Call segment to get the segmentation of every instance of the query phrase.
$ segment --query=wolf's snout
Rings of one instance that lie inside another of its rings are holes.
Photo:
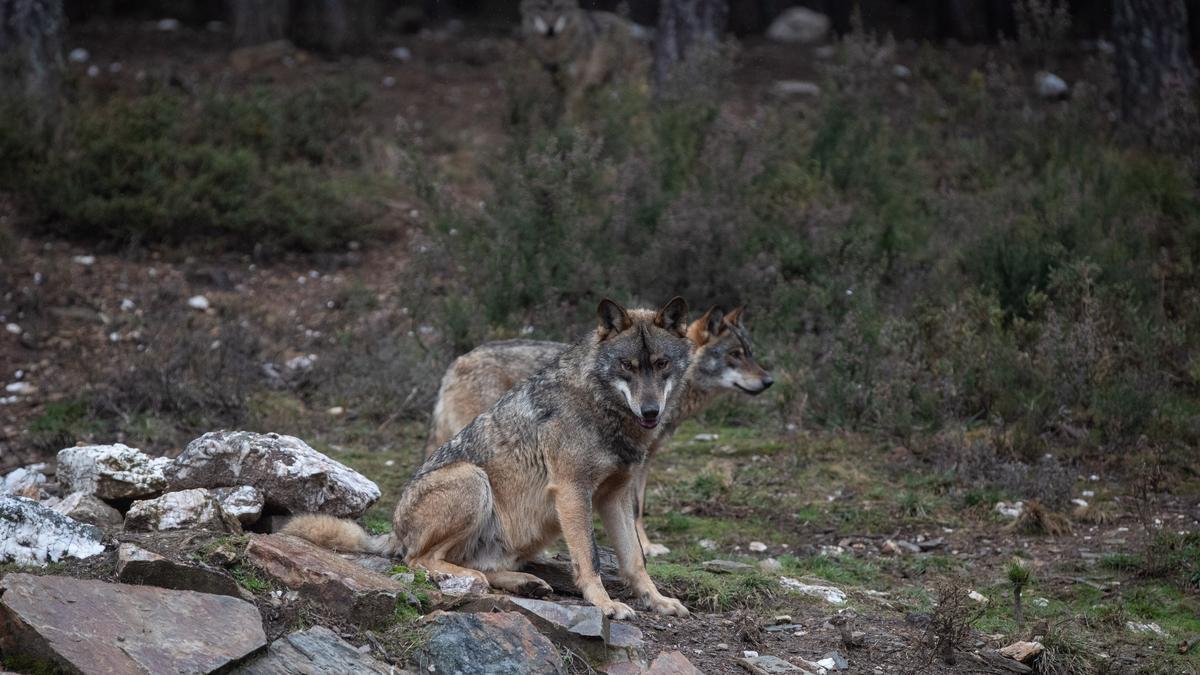
[[[651,403],[647,404],[643,404],[640,410],[640,414],[642,418],[648,421],[656,420],[660,412],[659,406],[655,403]]]
[[[762,381],[762,387],[764,390],[768,388],[773,385],[774,381],[770,375],[767,375],[762,378],[761,383]]]

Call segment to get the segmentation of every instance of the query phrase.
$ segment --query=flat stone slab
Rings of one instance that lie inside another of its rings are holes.
[[[610,634],[610,622],[600,609],[592,605],[573,605],[543,600],[502,595],[486,595],[455,608],[461,611],[478,612],[517,612],[526,617],[543,634],[557,644],[566,646],[598,662],[609,661],[607,651]]]
[[[483,613],[435,612],[427,617],[426,641],[415,651],[413,657],[418,666],[418,672],[455,673],[467,673],[485,675],[506,675],[513,672],[534,675],[560,674],[565,672],[563,662],[553,643],[545,636],[539,633],[528,619],[516,612]]]
[[[404,584],[354,564],[335,553],[316,546],[300,538],[284,534],[253,534],[246,550],[246,558],[273,580],[300,593],[303,597],[320,604],[325,612],[351,620],[361,625],[378,625],[392,619],[397,602],[407,602],[409,593]]]
[[[115,673],[211,673],[222,669],[267,645],[258,610],[250,603],[226,596],[69,578],[15,573],[0,579],[0,650],[7,654],[20,654],[53,661],[69,671],[89,675],[111,675]]]
[[[306,630],[294,632],[271,643],[266,654],[232,671],[238,675],[343,675],[349,673],[368,675],[400,675],[409,671],[400,671],[361,652],[332,631],[322,626],[316,626]]]
[[[67,448],[60,451],[57,457],[57,480],[65,492],[85,492],[106,500],[148,497],[161,492],[167,485],[163,470],[171,464],[169,458],[152,458],[139,450],[118,443],[110,445],[98,445]]]
[[[164,588],[222,595],[250,600],[249,594],[241,588],[233,578],[215,569],[199,563],[186,564],[177,562],[131,543],[122,543],[118,549],[117,578],[123,583],[155,586]]]
[[[217,498],[206,489],[190,489],[167,493],[155,499],[135,501],[127,512],[124,527],[131,531],[156,531],[194,529],[240,533],[241,527],[237,520],[224,512]]]
[[[123,517],[119,511],[100,499],[91,494],[84,492],[73,492],[49,507],[53,510],[77,521],[106,529],[119,529],[123,523]]]
[[[734,561],[717,559],[703,562],[701,567],[707,571],[720,574],[721,573],[738,574],[755,572],[757,568],[753,565]]]
[[[58,562],[66,557],[87,558],[104,552],[105,547],[101,541],[102,533],[98,528],[75,521],[28,498],[11,496],[0,496],[0,562],[43,565],[50,562]]]
[[[172,489],[253,486],[262,492],[266,506],[273,510],[288,513],[319,513],[348,518],[358,517],[381,496],[378,486],[357,472],[315,450],[298,438],[273,433],[263,434],[244,431],[221,431],[208,433],[192,441],[165,472]]]
[[[756,675],[775,675],[781,673],[808,675],[814,675],[814,673],[775,656],[762,655],[737,659],[737,662],[750,672]]]

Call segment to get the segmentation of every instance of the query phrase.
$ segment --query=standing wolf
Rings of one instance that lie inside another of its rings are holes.
[[[565,343],[527,340],[509,340],[484,344],[455,360],[447,370],[442,380],[424,453],[428,456],[518,383],[552,362],[570,346]],[[761,393],[773,384],[772,376],[755,361],[748,330],[743,324],[744,308],[740,307],[726,315],[714,306],[687,328],[687,335],[693,346],[691,364],[685,378],[686,390],[682,398],[680,412],[649,450],[647,459],[666,443],[678,423],[700,413],[720,391],[737,390],[754,395]],[[670,552],[665,546],[650,542],[645,530],[643,517],[647,471],[644,465],[636,470],[635,490],[637,513],[636,528],[640,542],[646,555],[655,556]]]
[[[541,64],[553,76],[556,87],[564,99],[567,114],[578,115],[588,92],[619,78],[634,81],[646,78],[650,59],[646,30],[615,14],[601,11],[588,11],[580,8],[575,0],[524,0],[520,3],[521,25],[524,42]]]
[[[401,556],[410,564],[441,573],[472,576],[511,593],[536,595],[551,592],[544,580],[515,570],[562,534],[573,559],[576,582],[585,599],[616,619],[633,617],[633,609],[610,598],[601,582],[592,513],[595,506],[616,551],[623,581],[648,607],[662,614],[688,615],[680,601],[662,596],[647,573],[634,527],[632,487],[636,470],[664,427],[675,422],[691,350],[685,335],[687,307],[680,297],[658,310],[627,310],[607,299],[599,303],[599,326],[593,334],[567,348],[556,360],[504,396],[426,460],[404,490],[395,511],[391,536],[374,539],[353,523],[320,516],[300,516],[283,530],[336,550],[369,550]]]

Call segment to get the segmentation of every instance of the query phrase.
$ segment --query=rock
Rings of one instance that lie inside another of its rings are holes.
[[[926,552],[940,547],[944,545],[944,538],[939,537],[934,539],[926,539],[922,541],[918,541],[917,545],[922,552]]]
[[[399,46],[392,49],[389,53],[392,58],[401,62],[408,62],[412,57],[411,50],[403,46]]]
[[[445,577],[438,581],[439,588],[442,593],[455,596],[484,594],[490,592],[490,586],[485,582],[473,576],[467,575],[461,576],[451,576]]]
[[[339,675],[344,673],[390,675],[398,673],[394,668],[377,660],[355,648],[329,629],[321,626],[315,626],[306,630],[294,632],[271,643],[266,654],[232,671],[236,675],[290,675],[302,673],[306,675]]]
[[[526,617],[539,631],[558,645],[563,646],[596,662],[608,661],[607,647],[610,637],[610,622],[599,608],[592,605],[572,605],[536,599],[497,595],[490,595],[457,608],[462,611],[481,612],[516,612]]]
[[[386,557],[367,554],[349,554],[339,553],[340,557],[370,571],[387,576],[393,576],[392,571],[397,565],[397,561]],[[412,583],[416,576],[411,573],[405,573],[408,578],[408,583]]]
[[[811,44],[823,39],[830,28],[831,23],[829,18],[825,15],[804,7],[793,7],[783,12],[773,20],[766,32],[767,37],[778,42],[801,44]]]
[[[816,97],[821,94],[820,86],[813,82],[797,80],[780,80],[773,83],[771,89],[771,93],[778,97],[785,98],[795,96]]]
[[[770,557],[759,561],[758,566],[759,570],[769,574],[776,573],[782,570],[782,563],[774,557]]]
[[[167,487],[163,471],[171,462],[166,458],[153,458],[138,450],[119,443],[110,445],[97,445],[67,448],[59,452],[57,458],[57,479],[65,492],[84,492],[106,500],[147,497],[160,492]]]
[[[187,302],[188,307],[200,311],[206,311],[211,307],[210,302],[204,295],[196,295],[189,298]]]
[[[1072,504],[1078,507],[1083,508],[1087,508],[1089,504],[1087,500],[1080,498],[1074,498],[1070,500]]]
[[[796,579],[788,577],[780,577],[781,584],[785,589],[814,597],[820,598],[831,604],[840,605],[846,602],[846,592],[831,586],[807,584]]]
[[[277,40],[270,42],[237,48],[230,52],[229,59],[231,65],[236,72],[244,73],[259,69],[266,66],[278,63],[284,58],[292,54],[295,50],[292,44],[286,40]]]
[[[318,452],[297,438],[273,433],[264,434],[242,431],[221,431],[206,434],[192,441],[167,470],[167,478],[173,488],[254,486],[262,491],[266,507],[289,513],[319,513],[348,518],[357,518],[380,497],[379,487],[360,474]]]
[[[698,544],[701,548],[707,550],[714,550],[717,546],[715,541],[710,539],[703,539],[698,542]]]
[[[756,675],[773,675],[779,673],[812,673],[812,672],[777,657],[766,655],[756,655],[751,657],[745,657],[737,660],[740,665]]]
[[[157,30],[167,32],[175,31],[179,29],[181,25],[179,20],[172,18],[165,18],[158,21],[155,25]]]
[[[971,600],[980,604],[985,604],[989,602],[989,598],[974,590],[968,592],[968,596]]]
[[[898,555],[920,553],[922,550],[919,545],[903,540],[897,540],[887,539],[881,547],[881,553],[894,555]]]
[[[1153,633],[1166,638],[1169,634],[1156,623],[1149,622],[1143,623],[1144,622],[1127,621],[1126,628],[1131,631],[1137,633]]]
[[[1053,100],[1066,97],[1069,92],[1069,86],[1062,78],[1052,73],[1045,71],[1040,71],[1035,74],[1034,79],[1035,90],[1040,98]]]
[[[90,59],[90,52],[84,48],[78,47],[71,50],[68,54],[68,60],[73,63],[87,63]]]
[[[1011,503],[1000,501],[996,503],[994,508],[997,513],[1006,518],[1015,519],[1020,516],[1024,509],[1023,502],[1018,501]]]
[[[28,498],[11,496],[0,496],[0,563],[9,562],[43,565],[50,562],[60,562],[64,557],[87,558],[104,552],[105,548],[101,541],[102,533],[98,528],[75,521]]]
[[[1031,599],[1029,604],[1034,607],[1041,608],[1045,608],[1049,606],[1049,599],[1042,597],[1036,597]]]
[[[899,79],[909,79],[912,74],[911,70],[907,67],[901,64],[895,64],[892,69],[893,76]]]
[[[0,651],[7,654],[22,654],[50,660],[70,672],[89,674],[134,673],[209,673],[224,669],[267,644],[258,610],[252,604],[225,596],[51,576],[9,574],[0,581],[0,623],[7,627],[0,641]]]
[[[816,664],[827,670],[835,671],[838,670],[845,670],[849,668],[849,664],[846,658],[836,651],[831,651],[822,658]]]
[[[97,258],[93,255],[77,255],[72,257],[73,262],[82,266],[89,267],[95,264]]]
[[[757,541],[753,541],[749,543],[748,547],[751,552],[764,552],[768,549],[765,543]]]
[[[85,492],[74,492],[53,504],[50,508],[55,511],[76,521],[107,529],[116,529],[122,526],[123,518],[119,511],[98,498]]]
[[[481,675],[498,675],[518,672],[532,675],[565,673],[564,665],[552,642],[537,631],[529,620],[516,612],[484,613],[450,613],[440,612],[429,616],[427,641],[416,649],[413,656],[420,672],[443,673],[477,673]]]
[[[1018,641],[999,650],[999,653],[1018,662],[1028,664],[1043,651],[1044,647],[1040,642],[1032,641]]]
[[[243,527],[253,524],[260,518],[264,504],[264,497],[262,491],[252,486],[244,485],[235,487],[222,487],[211,490],[212,495],[216,498],[225,513],[237,519]]]
[[[631,623],[619,622],[611,622],[609,627],[608,650],[608,658],[613,661],[625,660],[639,662],[644,660],[644,651],[645,647],[643,634],[640,629]]]
[[[195,529],[232,532],[240,532],[241,528],[236,519],[224,513],[218,501],[207,489],[190,489],[168,493],[155,499],[134,501],[126,515],[125,529],[131,531],[158,531],[184,529]]]
[[[755,571],[755,566],[745,563],[733,561],[716,559],[703,562],[701,566],[704,570],[715,573],[747,573]]]
[[[192,591],[252,600],[251,596],[242,589],[233,578],[216,569],[200,563],[179,563],[131,543],[123,543],[118,547],[117,577],[121,582],[139,585],[147,585],[170,589]]]
[[[694,666],[680,651],[662,652],[646,669],[640,672],[644,675],[703,675],[703,672]]]
[[[380,574],[369,571],[331,552],[291,535],[277,534],[260,535],[253,534],[245,553],[248,560],[281,585],[299,592],[301,596],[321,605],[326,613],[351,620],[363,626],[381,625],[391,620],[397,601],[409,601],[407,589],[400,583]],[[435,605],[441,598],[432,598]]]
[[[43,463],[38,463],[15,469],[4,476],[0,481],[0,495],[16,495],[36,499],[41,496],[47,479],[44,473],[48,466]]]
[[[568,553],[559,553],[551,557],[541,556],[524,564],[521,571],[531,574],[547,582],[557,594],[579,596],[579,589],[575,586],[571,559]],[[614,551],[605,546],[598,549],[600,564],[600,574],[602,582],[606,588],[616,588],[621,584]]]
[[[693,441],[700,442],[714,442],[719,440],[719,435],[711,433],[700,433],[702,434],[697,434],[693,437]]]

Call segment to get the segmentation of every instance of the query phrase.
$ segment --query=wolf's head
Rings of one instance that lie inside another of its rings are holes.
[[[583,28],[580,24],[583,18],[581,11],[575,0],[523,0],[519,6],[522,19],[522,30],[526,42],[540,60],[546,63],[557,63],[566,57],[577,38],[576,33]]]
[[[658,311],[641,309],[627,310],[611,300],[603,299],[598,308],[597,346],[595,375],[601,386],[602,395],[621,408],[627,408],[641,426],[648,429],[655,428],[674,405],[689,363],[690,346],[685,336],[687,308],[684,299],[676,297]]]
[[[770,373],[757,363],[754,357],[749,334],[743,323],[744,307],[740,307],[727,314],[714,306],[688,327],[687,334],[689,339],[696,347],[693,357],[693,385],[704,391],[720,389],[737,389],[753,395],[760,394],[774,383]]]

